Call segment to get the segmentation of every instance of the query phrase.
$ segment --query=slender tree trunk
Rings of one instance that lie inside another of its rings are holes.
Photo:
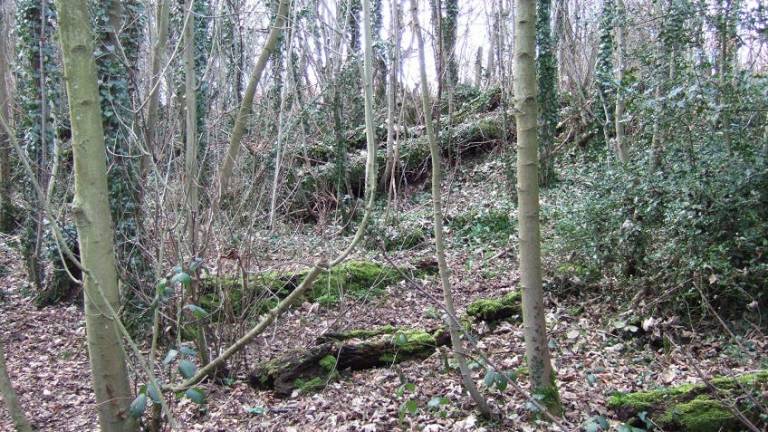
[[[397,162],[394,158],[396,111],[396,107],[399,49],[400,40],[399,21],[399,0],[392,0],[390,11],[391,24],[390,29],[394,39],[394,46],[390,49],[389,63],[390,73],[387,91],[387,131],[386,154],[386,161],[385,172],[383,178],[384,189],[387,194],[388,206],[388,210],[397,192],[396,175],[396,168]]]
[[[99,93],[88,4],[86,0],[57,0],[56,4],[59,14],[60,32],[67,91],[69,101],[74,159],[75,195],[73,210],[78,231],[82,263],[88,271],[84,282],[86,326],[92,377],[101,427],[105,431],[133,431],[137,428],[134,419],[126,414],[132,398],[125,357],[115,323],[109,314],[107,302],[116,310],[118,306],[119,298],[111,218],[107,189],[105,144],[99,100]]]
[[[3,397],[4,403],[13,421],[17,432],[32,432],[33,430],[22,409],[17,398],[16,394],[9,377],[5,360],[5,350],[2,342],[0,339],[0,393]]]
[[[516,16],[514,92],[516,103],[518,213],[519,217],[519,246],[525,344],[532,392],[542,396],[541,402],[555,415],[560,415],[562,410],[557,392],[555,379],[551,363],[546,328],[541,269],[538,168],[536,79],[535,64],[535,31],[536,13],[535,0],[516,0]]]
[[[270,196],[269,225],[270,229],[274,228],[275,217],[277,208],[277,198],[280,184],[281,166],[282,160],[286,126],[285,122],[287,101],[289,97],[290,84],[292,80],[288,79],[288,83],[283,83],[279,93],[279,109],[277,123],[277,139],[275,151],[275,159],[272,183]],[[293,64],[292,51],[292,45],[294,34],[294,29],[292,27],[288,29],[287,42],[285,51],[286,55],[286,72],[289,76],[292,75]],[[293,16],[291,22],[295,22],[295,12],[292,12]]]
[[[418,7],[418,0],[411,0],[412,18],[419,51],[419,59],[422,99],[422,105],[430,148],[432,167],[432,183],[433,217],[436,252],[440,276],[443,288],[444,299],[446,310],[449,316],[448,321],[454,355],[459,366],[464,387],[469,393],[483,415],[490,415],[490,410],[485,399],[477,388],[472,378],[471,372],[467,364],[458,324],[453,317],[457,316],[454,308],[450,279],[450,275],[445,256],[445,246],[443,236],[443,220],[441,190],[441,170],[440,151],[432,121],[432,111],[427,80],[423,38],[419,24]]]
[[[189,237],[194,254],[195,222],[198,212],[199,202],[198,169],[197,120],[197,104],[195,60],[195,45],[194,41],[195,25],[195,19],[190,13],[183,37],[184,47],[183,51],[185,83],[185,187],[188,216]],[[193,0],[186,0],[185,9],[191,11]]]
[[[13,204],[11,199],[12,185],[12,178],[9,143],[9,139],[4,130],[0,130],[0,232],[6,233],[12,231],[13,213]],[[11,105],[9,79],[11,74],[9,60],[9,34],[4,31],[0,33],[0,114],[10,122]],[[9,23],[5,12],[0,7],[0,29],[4,29],[8,28]]]
[[[617,83],[615,113],[614,119],[615,125],[615,149],[618,157],[621,162],[627,162],[627,157],[624,136],[624,127],[623,120],[625,108],[625,103],[623,87],[625,68],[624,54],[625,48],[626,25],[625,21],[627,17],[623,0],[617,0],[616,7],[616,24],[615,28],[616,32],[616,77]]]
[[[150,164],[150,158],[155,157],[155,153],[158,146],[158,142],[159,135],[156,130],[156,125],[158,120],[159,100],[160,93],[159,89],[162,79],[161,72],[166,46],[168,39],[169,11],[168,0],[159,0],[157,5],[156,14],[156,36],[152,50],[149,100],[148,104],[145,137],[145,143],[147,154],[142,159],[142,178],[146,178]]]
[[[267,63],[278,42],[279,38],[283,31],[289,6],[289,0],[280,0],[275,20],[271,29],[264,47],[260,54],[248,83],[233,129],[226,154],[222,163],[219,174],[219,200],[226,193],[234,165],[239,153],[242,139],[246,130],[246,125],[250,120],[255,92]]]

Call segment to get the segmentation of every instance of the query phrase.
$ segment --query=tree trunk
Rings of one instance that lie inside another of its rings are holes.
[[[17,432],[32,432],[33,430],[22,409],[17,398],[16,394],[9,377],[5,360],[5,350],[2,342],[0,339],[0,391],[7,409],[14,424]]]
[[[423,38],[419,24],[418,7],[418,0],[411,0],[413,26],[418,46],[421,86],[422,107],[425,119],[425,124],[430,145],[430,150],[432,165],[432,186],[433,218],[437,259],[443,290],[446,311],[448,315],[449,331],[454,355],[459,366],[464,386],[478,406],[479,410],[485,415],[490,415],[490,410],[484,398],[477,389],[466,361],[458,323],[455,319],[456,315],[451,288],[450,275],[445,256],[445,246],[443,236],[443,217],[441,195],[441,169],[440,152],[432,121],[432,111],[427,80]]]
[[[118,309],[119,298],[111,219],[107,190],[105,142],[99,100],[99,93],[88,4],[85,0],[57,0],[56,5],[59,12],[60,34],[70,111],[74,160],[75,192],[73,211],[78,231],[82,263],[88,271],[84,282],[86,326],[92,377],[101,427],[105,431],[136,431],[136,425],[132,417],[126,415],[132,396],[125,356],[113,317],[106,312],[111,308]]]
[[[219,200],[226,193],[235,162],[239,153],[242,139],[246,131],[246,125],[250,120],[255,92],[264,70],[271,55],[275,49],[285,24],[289,4],[289,0],[280,0],[276,16],[264,47],[255,65],[240,106],[231,135],[227,151],[222,162],[219,174]]]
[[[9,138],[4,130],[0,130],[0,232],[5,233],[9,233],[13,228],[13,204],[11,200],[12,177],[9,144]],[[5,32],[0,33],[0,114],[10,124],[11,103],[10,96],[9,78],[11,74],[10,65],[8,61],[9,49],[9,35]],[[0,7],[0,28],[7,29],[9,25],[6,14]]]
[[[616,7],[616,24],[615,28],[616,32],[616,79],[617,83],[615,113],[614,119],[615,125],[615,150],[619,159],[623,164],[627,159],[624,137],[624,126],[623,121],[625,106],[623,87],[625,63],[624,58],[626,27],[625,21],[627,17],[623,0],[617,0]]]
[[[159,0],[157,5],[156,14],[156,34],[151,56],[151,70],[149,98],[147,113],[145,137],[145,143],[147,154],[142,157],[142,178],[146,178],[152,158],[154,158],[159,138],[156,128],[158,117],[159,101],[160,93],[159,88],[162,81],[161,70],[164,57],[164,53],[168,39],[169,11],[168,0]]]
[[[516,102],[517,158],[517,181],[519,228],[520,273],[521,281],[526,355],[529,367],[532,393],[542,395],[541,402],[556,416],[562,411],[557,393],[555,379],[550,359],[546,329],[541,269],[539,211],[537,128],[536,78],[535,67],[535,19],[536,13],[535,0],[516,0],[516,17],[514,91]]]

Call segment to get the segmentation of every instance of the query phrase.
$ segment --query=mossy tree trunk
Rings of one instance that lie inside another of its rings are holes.
[[[440,277],[443,289],[445,308],[448,315],[448,327],[454,355],[459,366],[464,387],[468,391],[483,415],[490,415],[490,410],[485,399],[477,388],[474,382],[464,354],[464,349],[459,330],[459,324],[455,319],[456,315],[450,281],[450,272],[447,265],[445,254],[445,246],[443,236],[443,219],[441,189],[442,183],[441,179],[442,173],[440,150],[432,121],[432,111],[427,80],[423,37],[419,26],[418,5],[417,0],[411,0],[412,17],[418,48],[422,106],[429,143],[432,165],[432,188],[433,220],[436,252]]]
[[[99,105],[99,90],[88,4],[86,0],[56,0],[60,21],[60,35],[69,104],[74,158],[75,196],[73,207],[79,238],[82,263],[88,271],[84,281],[86,326],[92,378],[101,428],[106,431],[135,431],[137,426],[131,417],[126,415],[132,396],[125,356],[113,317],[108,311],[118,309],[119,298],[112,228],[112,220],[108,201],[104,133]]]
[[[535,0],[516,0],[516,16],[514,92],[516,101],[517,159],[517,183],[519,227],[520,275],[521,280],[526,356],[530,370],[531,392],[544,396],[541,401],[553,415],[560,415],[562,410],[557,393],[555,379],[551,363],[546,330],[541,268],[538,167],[536,78],[535,59],[535,33],[536,11]]]

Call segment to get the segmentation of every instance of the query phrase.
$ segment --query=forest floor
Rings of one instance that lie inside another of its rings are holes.
[[[306,303],[294,307],[232,363],[239,377],[229,385],[204,384],[208,403],[201,407],[187,399],[177,399],[172,408],[184,431],[363,431],[422,430],[426,431],[555,430],[554,426],[535,420],[524,395],[511,389],[484,389],[501,421],[489,422],[480,418],[462,391],[458,374],[453,370],[445,371],[440,354],[424,360],[405,362],[396,367],[342,373],[341,379],[315,394],[297,394],[283,400],[266,391],[254,391],[244,379],[252,367],[292,348],[313,346],[318,335],[329,330],[368,328],[387,324],[434,329],[439,323],[428,310],[439,309],[424,293],[401,284],[389,287],[385,294],[361,300],[345,299],[335,308]],[[546,297],[548,329],[566,421],[575,431],[597,415],[617,424],[605,403],[611,392],[638,390],[701,381],[700,376],[732,375],[765,367],[760,361],[768,357],[768,340],[748,333],[740,342],[753,350],[745,354],[719,331],[695,332],[669,317],[651,317],[649,334],[632,337],[623,326],[626,308],[607,289],[581,292],[578,297]],[[22,406],[34,425],[41,431],[97,431],[95,403],[90,384],[83,312],[76,304],[37,309],[28,295],[18,254],[7,237],[0,244],[0,288],[4,296],[0,303],[0,335],[6,347],[8,369]],[[458,310],[462,311],[472,299],[498,296],[517,287],[515,252],[503,254],[453,242],[449,255]],[[524,363],[523,327],[518,319],[483,331],[480,348],[504,370],[522,370]],[[447,185],[449,213],[481,198],[490,203],[502,183],[485,180]],[[686,344],[657,346],[650,334],[671,329],[687,338]],[[394,253],[392,259],[398,263],[430,256],[429,246],[421,249]],[[435,280],[424,280],[423,289],[437,300],[443,296]],[[416,413],[400,414],[406,398],[418,401]],[[0,431],[13,429],[4,409],[0,415]],[[448,398],[436,411],[427,405],[434,397]],[[383,261],[381,254],[360,252],[362,257]],[[483,382],[483,371],[476,369],[475,381]],[[404,380],[414,385],[398,392]],[[517,380],[523,388],[527,387],[525,375]]]

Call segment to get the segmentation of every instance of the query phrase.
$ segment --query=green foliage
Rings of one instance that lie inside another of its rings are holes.
[[[559,104],[557,86],[558,77],[556,55],[555,57],[556,39],[552,36],[551,21],[551,0],[538,0],[536,28],[537,59],[536,63],[539,94],[538,99],[540,109],[538,134],[540,153],[540,181],[543,186],[549,186],[554,179],[554,163],[552,154],[558,120]]]
[[[763,115],[755,117],[753,112],[767,109],[768,78],[743,74],[734,84],[728,108],[719,103],[718,83],[713,80],[690,80],[682,76],[670,91],[659,99],[650,94],[639,95],[635,106],[650,115],[664,105],[658,130],[649,122],[636,134],[636,140],[649,139],[656,133],[664,143],[664,157],[659,166],[653,151],[637,152],[626,166],[611,165],[608,151],[594,150],[589,159],[565,168],[563,178],[567,180],[558,189],[545,194],[543,216],[552,223],[553,232],[544,245],[561,256],[569,256],[568,264],[560,268],[592,283],[603,277],[617,279],[624,287],[641,287],[650,295],[668,294],[659,299],[658,305],[695,314],[707,313],[701,293],[722,313],[741,316],[749,303],[764,309],[768,303],[763,284],[768,270],[768,169],[762,154],[766,121]],[[724,109],[730,110],[728,127],[719,124]]]
[[[497,202],[489,206],[471,207],[464,212],[457,215],[449,220],[448,226],[453,232],[453,238],[467,243],[488,246],[505,246],[516,233],[516,221],[512,217],[512,208],[510,204],[502,202]]]

